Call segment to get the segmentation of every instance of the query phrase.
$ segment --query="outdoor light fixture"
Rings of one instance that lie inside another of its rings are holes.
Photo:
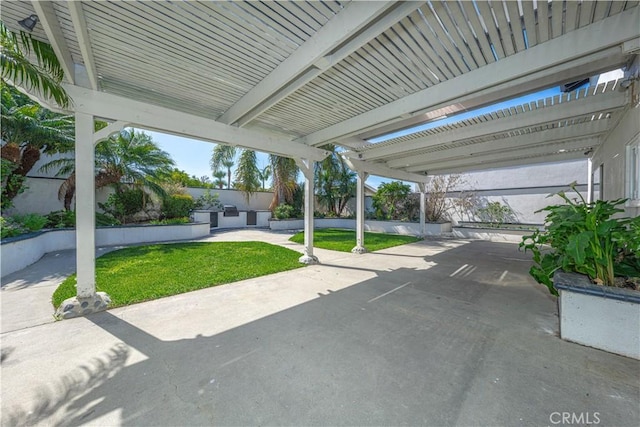
[[[38,16],[34,14],[33,14],[22,20],[18,21],[19,24],[28,31],[31,32],[37,24],[38,22]]]

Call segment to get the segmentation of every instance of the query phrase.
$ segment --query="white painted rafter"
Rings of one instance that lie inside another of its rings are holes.
[[[435,169],[447,169],[465,166],[487,163],[492,163],[511,160],[524,159],[535,156],[548,155],[556,155],[584,148],[592,148],[597,146],[601,143],[598,137],[589,137],[585,138],[580,138],[568,141],[556,142],[523,148],[506,150],[492,150],[475,155],[460,159],[454,159],[446,161],[435,161],[422,165],[419,171],[429,171]]]
[[[640,37],[640,8],[636,7],[574,31],[472,71],[433,86],[300,138],[299,141],[311,145],[321,145],[344,137],[353,135],[381,125],[401,121],[416,114],[443,107],[455,102],[464,103],[465,107],[496,102],[510,95],[536,90],[548,85],[588,73],[592,73],[599,67],[608,67],[624,62],[624,55],[620,48],[625,41]],[[606,54],[608,62],[597,62],[598,55]],[[584,67],[590,64],[590,70]]]
[[[626,94],[616,91],[611,91],[603,94],[588,96],[578,100],[557,104],[527,113],[511,116],[463,127],[433,135],[370,149],[359,154],[358,158],[369,160],[383,159],[391,155],[404,154],[429,147],[486,135],[502,133],[553,122],[557,122],[600,112],[610,112],[624,108],[627,103]]]
[[[359,172],[365,172],[370,174],[399,180],[419,183],[426,181],[427,177],[424,175],[415,174],[396,169],[392,169],[382,164],[371,162],[367,162],[348,157],[343,155],[343,157],[350,169]]]
[[[301,87],[362,46],[420,6],[416,2],[404,2],[398,3],[387,1],[385,2],[351,2],[316,33],[251,90],[224,113],[218,120],[224,123],[245,125],[261,113]],[[382,19],[375,20],[386,13]]]
[[[91,87],[94,90],[98,90],[98,75],[92,49],[86,22],[82,8],[82,1],[72,1],[67,3],[69,11],[82,56],[84,64]]]
[[[429,175],[455,174],[467,172],[510,167],[548,163],[554,163],[582,159],[586,158],[583,152],[578,151],[570,152],[517,159],[483,163],[479,162],[469,164],[456,167],[452,167],[444,169],[439,169],[435,168],[428,171]]]
[[[57,57],[64,72],[65,79],[72,84],[75,82],[74,63],[70,52],[51,1],[39,0],[32,0],[31,3],[46,34],[49,42]]]
[[[204,140],[216,143],[222,143],[293,158],[302,158],[312,161],[319,161],[326,157],[329,153],[325,151],[281,138],[254,131],[226,125],[213,120],[158,106],[76,86],[64,85],[65,89],[74,102],[74,111],[89,114],[95,117],[127,122],[136,127]]]
[[[566,141],[572,139],[589,137],[606,133],[610,126],[610,120],[595,120],[590,122],[550,129],[499,139],[492,139],[485,141],[430,153],[415,155],[415,154],[392,160],[386,163],[389,168],[400,168],[412,172],[423,170],[420,166],[436,161],[441,161],[454,158],[477,155],[488,150],[501,150],[517,147],[522,148],[545,143]]]

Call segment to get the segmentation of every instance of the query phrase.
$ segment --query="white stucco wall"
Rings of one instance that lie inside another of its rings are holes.
[[[63,181],[62,179],[28,176],[26,182],[27,190],[14,198],[14,207],[3,212],[6,215],[34,213],[43,214],[64,209],[63,202],[57,199],[58,190]],[[254,193],[249,199],[248,204],[242,192],[234,190],[227,190],[211,189],[212,194],[218,193],[220,202],[224,204],[235,204],[239,210],[267,210],[272,199],[272,192],[262,192]],[[103,203],[113,191],[109,186],[96,191],[96,203]],[[187,192],[196,199],[205,193],[206,189],[198,188],[188,188]],[[100,210],[96,204],[96,210]]]
[[[593,154],[593,166],[594,170],[602,165],[604,179],[602,185],[604,199],[611,200],[626,197],[625,183],[626,175],[626,146],[635,141],[640,137],[640,108],[630,108],[624,115],[618,124],[607,137],[603,143]],[[626,213],[630,216],[636,216],[640,215],[640,208],[636,207],[626,207]]]

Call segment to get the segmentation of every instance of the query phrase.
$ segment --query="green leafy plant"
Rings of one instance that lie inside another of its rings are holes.
[[[194,204],[194,209],[210,209],[220,211],[223,209],[223,206],[219,199],[219,193],[211,193],[211,189],[207,189],[202,196],[198,197]]]
[[[489,223],[489,225],[494,227],[498,227],[513,218],[514,214],[513,210],[508,205],[504,205],[498,201],[490,202],[484,207],[478,209],[477,212],[478,216],[485,222]]]
[[[373,205],[378,219],[388,219],[395,220],[399,219],[399,209],[400,211],[402,201],[410,194],[410,186],[399,181],[395,181],[388,183],[382,183],[375,194],[372,199]]]
[[[118,219],[119,223],[127,223],[133,215],[144,210],[149,196],[140,188],[131,188],[129,189],[121,189],[117,191],[109,196],[106,203],[98,203],[99,207],[108,214]]]
[[[195,202],[192,196],[188,194],[171,194],[164,198],[162,202],[161,215],[163,219],[172,218],[188,217],[191,210],[194,210]]]
[[[61,210],[57,211],[53,211],[46,215],[47,221],[45,228],[71,228],[75,227],[75,211],[70,211]]]
[[[14,221],[30,232],[34,232],[43,229],[47,222],[47,218],[41,215],[32,213],[30,214],[18,215],[14,215],[12,218]]]
[[[549,212],[545,221],[545,229],[524,237],[519,247],[532,251],[534,264],[529,271],[535,280],[547,286],[552,295],[558,295],[552,281],[553,274],[559,269],[587,275],[594,283],[610,286],[616,285],[616,276],[640,277],[640,218],[612,218],[617,214],[624,211],[618,207],[627,201],[623,199],[587,203],[575,188],[575,183],[569,186],[579,195],[577,199],[570,199],[563,191],[556,194],[567,203],[562,205],[551,205],[540,210]]]
[[[274,210],[273,214],[276,219],[281,220],[285,219],[294,218],[296,209],[292,206],[287,204],[283,204],[278,206],[274,209]]]
[[[28,230],[21,225],[12,218],[0,217],[0,238],[4,239],[5,238],[15,237],[28,232]]]
[[[110,214],[96,212],[95,216],[96,226],[114,226],[121,225],[121,222]]]
[[[149,222],[149,224],[156,225],[168,225],[185,224],[190,223],[190,219],[187,217],[181,217],[177,218],[171,218],[159,220],[153,220]]]

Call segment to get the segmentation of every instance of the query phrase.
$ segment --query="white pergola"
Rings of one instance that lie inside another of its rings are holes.
[[[511,1],[495,0],[410,2],[378,1],[215,2],[207,1],[4,1],[1,20],[12,30],[20,30],[17,21],[35,13],[39,19],[32,36],[51,43],[65,71],[65,87],[73,100],[72,110],[76,116],[78,298],[95,297],[94,144],[127,125],[214,142],[240,146],[296,159],[305,174],[305,262],[313,262],[313,164],[328,155],[321,147],[329,142],[346,148],[345,158],[358,174],[357,239],[356,252],[364,251],[364,183],[369,174],[419,183],[423,192],[428,175],[576,159],[598,146],[630,103],[628,95],[611,85],[586,89],[376,144],[366,142],[372,137],[561,84],[573,82],[631,64],[640,50],[640,9],[637,1]],[[97,117],[112,124],[94,134],[93,122]]]

